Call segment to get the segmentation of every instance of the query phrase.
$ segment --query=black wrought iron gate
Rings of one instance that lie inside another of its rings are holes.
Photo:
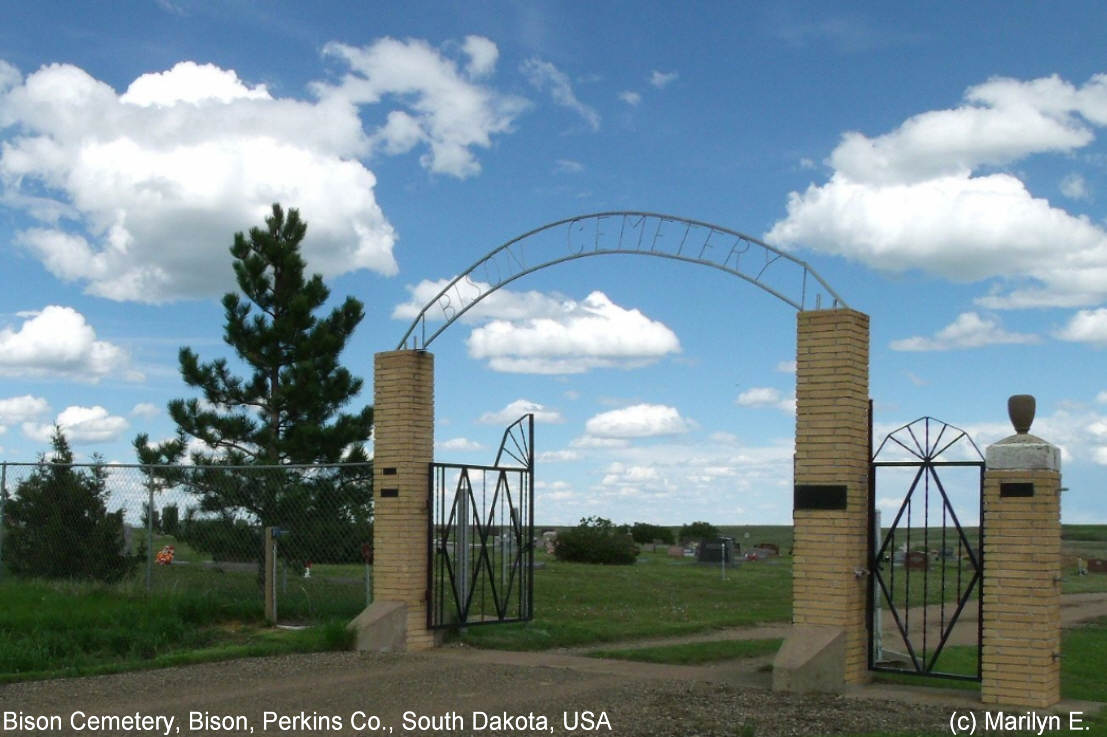
[[[532,619],[533,610],[534,531],[533,527],[534,417],[530,413],[506,428],[493,466],[431,463],[428,595],[428,628],[438,628]]]
[[[923,417],[887,435],[873,455],[870,471],[870,512],[869,669],[980,681],[980,615],[983,568],[982,496],[984,465],[979,449],[965,431],[931,417]],[[977,516],[977,527],[963,528],[954,503],[966,514]],[[878,522],[882,505],[895,512],[891,525],[883,528]],[[884,496],[893,488],[897,496]]]

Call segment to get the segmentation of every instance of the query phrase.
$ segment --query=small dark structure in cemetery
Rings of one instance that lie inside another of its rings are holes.
[[[732,563],[734,555],[739,552],[739,544],[728,537],[719,537],[714,539],[704,539],[700,541],[697,552],[697,561],[701,563],[718,563],[723,562]]]

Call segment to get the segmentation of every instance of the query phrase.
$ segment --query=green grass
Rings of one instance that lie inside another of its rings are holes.
[[[733,640],[689,643],[674,645],[624,649],[598,650],[587,653],[588,657],[605,658],[664,664],[695,665],[770,655],[775,654],[783,643],[782,639],[761,639],[759,640]]]
[[[277,574],[278,612],[280,621],[317,622],[338,618],[353,619],[366,605],[364,565],[315,565],[309,578],[281,570]],[[156,597],[188,596],[195,592],[210,593],[261,616],[264,606],[256,567],[250,564],[212,564],[201,562],[191,562],[187,564],[154,565],[152,571],[152,591]],[[129,583],[123,585],[128,592],[139,593],[144,590],[145,569],[141,568]]]
[[[1062,526],[1062,537],[1065,542],[1072,541],[1097,542],[1103,543],[1103,547],[1107,550],[1107,525],[1071,525],[1067,524]]]
[[[788,621],[791,609],[791,563],[783,558],[728,567],[725,581],[718,566],[697,564],[690,559],[673,559],[662,553],[644,553],[636,565],[612,566],[565,563],[540,555],[546,566],[535,574],[535,617],[531,622],[469,628],[461,637],[468,644],[495,649],[537,650],[656,636],[688,634],[724,627]]]
[[[147,597],[139,593],[127,593],[122,587],[67,582],[15,581],[10,579],[0,582],[0,682],[109,672],[256,655],[331,649],[349,644],[344,628],[346,619],[328,622],[310,630],[295,631],[265,630],[258,603],[226,598],[216,589]],[[78,596],[81,606],[73,606]]]
[[[1064,630],[1062,642],[1062,692],[1066,698],[1107,702],[1107,681],[1103,674],[1104,663],[1107,663],[1107,617]]]
[[[1107,617],[1063,630],[1062,637],[1062,694],[1064,698],[1071,699],[1107,702],[1107,679],[1102,678],[1103,665],[1107,660]],[[944,648],[936,669],[952,673],[973,674],[976,669],[976,648],[971,646],[953,646]],[[873,679],[882,682],[950,688],[978,689],[978,683],[900,674],[876,673]]]

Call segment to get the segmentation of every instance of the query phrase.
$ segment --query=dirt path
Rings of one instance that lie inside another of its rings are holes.
[[[582,654],[599,650],[660,646],[715,641],[769,639],[785,638],[789,631],[789,624],[767,624],[749,627],[732,627],[689,635],[640,639],[626,642],[606,643],[557,651],[566,654]],[[1107,592],[1071,594],[1062,596],[1062,627],[1067,628],[1086,621],[1107,617]],[[967,603],[958,620],[948,644],[955,645],[973,644],[976,640],[979,609],[977,600]],[[895,621],[889,613],[885,613],[882,624],[886,639],[897,639],[899,635]],[[940,622],[941,608],[938,604],[927,608],[926,616],[929,622]],[[921,623],[923,608],[913,608],[909,614],[908,622]],[[946,618],[952,616],[952,608],[946,605]]]
[[[4,729],[3,734],[120,735],[152,734],[235,735],[266,734],[297,735],[562,735],[587,733],[588,724],[617,737],[730,737],[748,727],[759,737],[862,733],[902,728],[939,732],[953,710],[968,708],[953,695],[941,704],[896,704],[877,692],[870,698],[777,695],[766,689],[767,676],[762,673],[760,682],[713,667],[652,666],[553,653],[512,653],[446,648],[431,653],[365,656],[347,652],[241,660],[153,671],[0,686],[0,711],[10,711],[20,719],[55,721],[43,731]],[[89,728],[89,716],[117,719],[137,716],[167,720],[140,730],[120,724]]]
[[[384,655],[332,653],[249,659],[116,675],[0,685],[0,719],[16,719],[15,725],[0,723],[3,735],[278,735],[569,735],[590,723],[601,733],[626,737],[710,737],[739,734],[747,727],[760,737],[779,735],[825,735],[908,730],[943,733],[953,710],[973,709],[974,693],[925,689],[863,688],[845,696],[788,696],[769,691],[768,657],[704,666],[657,665],[588,658],[575,651],[520,653],[449,647],[427,653]],[[690,637],[637,642],[633,645],[785,636],[786,627],[769,626],[726,630]],[[1066,625],[1107,614],[1107,594],[1066,597],[1063,611]],[[128,725],[122,719],[150,718],[151,724]],[[89,717],[105,717],[109,722],[93,727]],[[26,729],[42,722],[46,729]]]

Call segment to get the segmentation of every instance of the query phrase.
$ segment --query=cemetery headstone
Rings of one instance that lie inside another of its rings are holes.
[[[928,568],[929,560],[927,553],[920,551],[909,551],[905,556],[905,567],[909,569],[924,569]]]

